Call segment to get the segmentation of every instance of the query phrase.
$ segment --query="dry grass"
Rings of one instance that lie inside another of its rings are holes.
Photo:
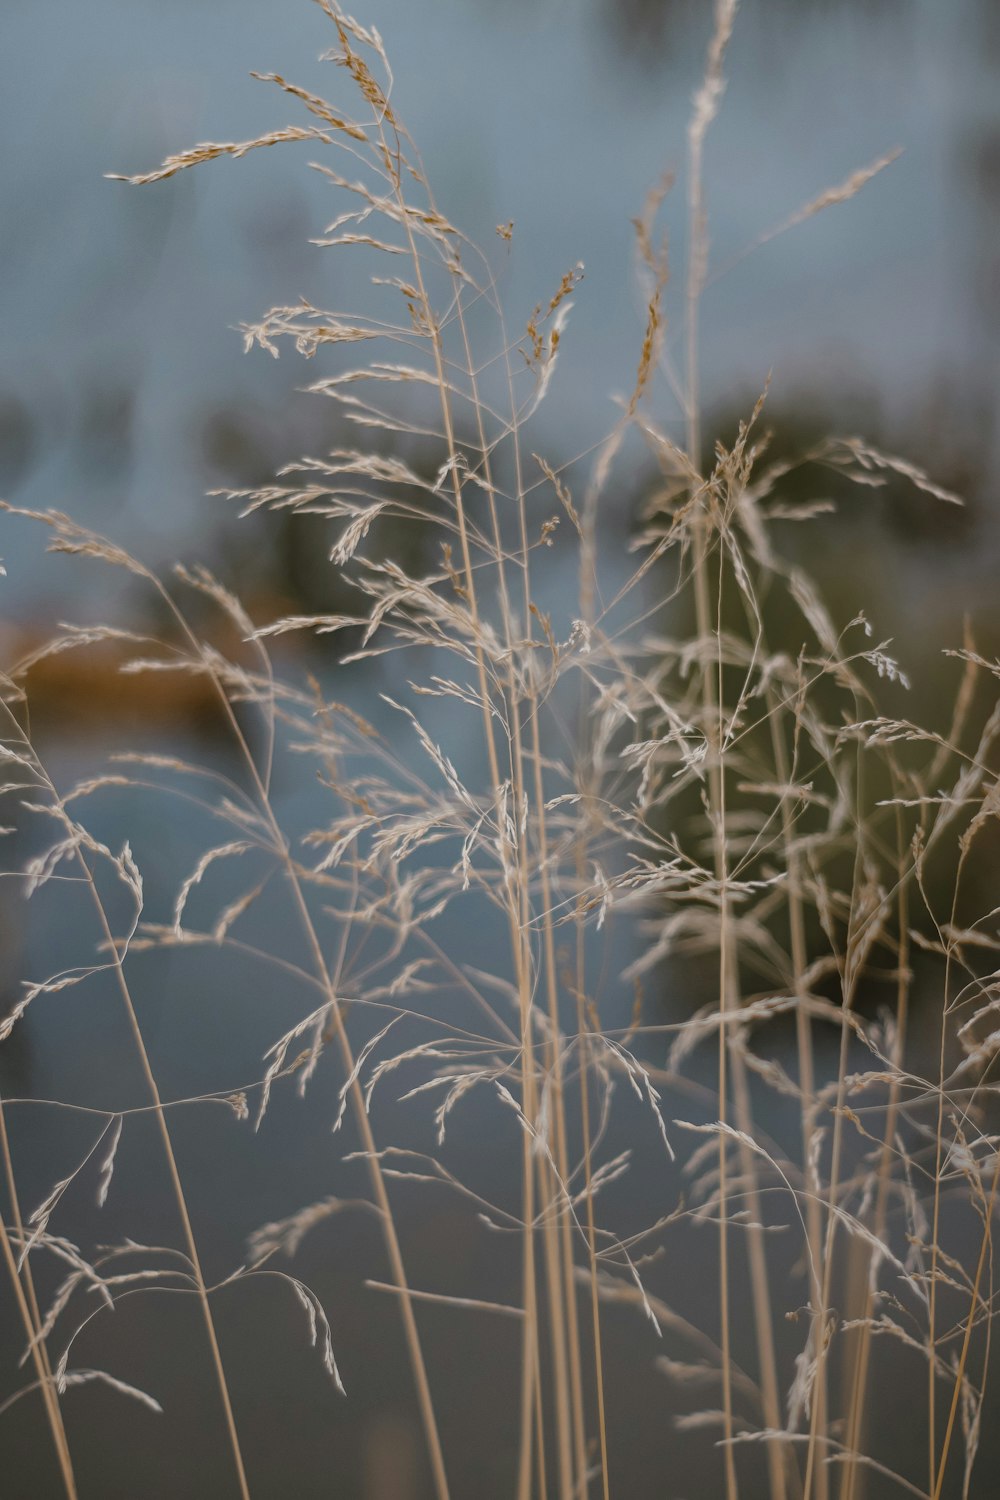
[[[198,145],[134,181],[147,184],[220,157],[306,141],[337,200],[320,245],[385,253],[381,318],[303,305],[276,308],[245,330],[247,344],[326,362],[311,388],[335,401],[359,444],[291,463],[272,487],[232,496],[244,508],[321,514],[331,525],[331,564],[353,581],[354,612],[257,623],[210,573],[180,569],[169,584],[61,514],[44,515],[55,549],[132,571],[172,621],[162,641],[67,629],[49,651],[127,649],[126,674],[182,674],[216,699],[243,766],[232,782],[164,754],[121,757],[105,778],[58,791],[26,734],[22,665],[9,673],[3,746],[11,799],[53,825],[53,842],[22,871],[32,898],[66,873],[82,880],[96,916],[97,959],[26,988],[4,1034],[47,995],[108,970],[117,982],[175,1192],[181,1238],[172,1251],[86,1253],[52,1228],[68,1178],[25,1218],[2,1130],[10,1209],[0,1237],[68,1495],[77,1493],[61,1410],[68,1387],[98,1374],[71,1365],[79,1329],[149,1280],[184,1288],[201,1302],[239,1493],[253,1494],[168,1124],[131,997],[128,959],[142,948],[208,945],[254,954],[311,999],[243,1093],[217,1097],[260,1124],[275,1090],[316,1088],[327,1048],[339,1055],[335,1129],[349,1112],[367,1169],[407,1346],[436,1497],[449,1496],[448,1426],[417,1326],[441,1302],[519,1322],[517,1499],[620,1494],[614,1460],[631,1442],[606,1398],[605,1332],[639,1315],[663,1338],[659,1370],[705,1399],[676,1422],[704,1442],[704,1493],[810,1500],[875,1493],[972,1494],[994,1303],[991,1232],[1000,1164],[989,1099],[998,1046],[995,911],[981,912],[980,845],[994,837],[1000,711],[981,708],[997,666],[963,643],[950,732],[937,734],[902,717],[903,672],[863,617],[838,623],[804,571],[783,561],[780,535],[814,508],[783,502],[787,463],[768,465],[763,400],[704,463],[698,383],[698,315],[711,267],[701,152],[721,100],[736,3],[721,0],[689,131],[682,369],[667,337],[670,263],[657,226],[668,182],[650,195],[636,230],[649,304],[634,385],[609,436],[574,464],[556,466],[534,452],[530,426],[561,358],[580,270],[572,267],[522,327],[509,328],[488,259],[438,212],[422,163],[391,102],[391,72],[381,39],[324,0],[353,115],[270,76],[312,119],[237,145]],[[521,1270],[518,1306],[409,1287],[389,1189],[394,1180],[443,1184],[504,1239]],[[145,921],[141,878],[127,846],[117,855],[86,831],[87,799],[154,781],[203,807],[205,828],[224,827],[180,887],[171,921]],[[269,658],[291,631],[311,631],[346,664],[391,654],[407,663],[392,735]],[[490,1098],[495,1129],[520,1159],[520,1205],[496,1204],[449,1167],[448,1134],[473,1092]],[[875,1349],[888,1342],[922,1375],[923,1403],[911,1420],[927,1442],[906,1473],[892,1475],[871,1416]],[[872,487],[892,471],[947,503],[954,499],[911,465],[847,437],[802,455]],[[370,1104],[391,1089],[428,1101],[438,1146],[431,1156],[376,1140]],[[329,1197],[259,1231],[239,1279],[269,1274],[342,1205]],[[325,806],[305,838],[282,829],[271,781],[293,763],[317,776]],[[602,517],[642,459],[659,469],[628,564]],[[369,549],[374,522],[418,523],[437,543],[439,565],[421,577]],[[255,950],[254,912],[282,884],[295,917],[297,959]],[[505,941],[504,967],[483,974],[440,938],[455,920]],[[646,1183],[663,1183],[646,1224],[618,1220],[613,1182],[640,1166]],[[84,1120],[105,1195],[128,1111]],[[285,1270],[332,1379],[341,1384],[326,1317],[313,1292]],[[688,1323],[686,1281],[708,1267],[718,1287],[715,1329]],[[786,227],[848,200],[892,155],[811,201]],[[66,1275],[48,1311],[40,1309],[30,1269],[38,1256],[60,1261]],[[240,866],[211,920],[190,917],[197,888]],[[383,447],[384,432],[438,459],[433,481]],[[919,979],[922,1028],[933,1006],[936,1063],[922,1068],[913,1019]],[[213,638],[194,628],[182,601],[193,592],[226,622]],[[630,1095],[641,1105],[629,1148],[618,1149],[612,1121]],[[107,881],[125,890],[134,914],[126,933],[108,917]],[[686,427],[682,446],[657,414],[675,405]],[[493,319],[493,344],[472,338],[484,305]],[[578,583],[571,603],[561,582],[571,550]],[[418,1037],[394,1047],[400,1020]]]

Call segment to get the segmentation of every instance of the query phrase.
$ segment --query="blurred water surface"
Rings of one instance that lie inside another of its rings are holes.
[[[332,413],[304,419],[289,389],[301,375],[257,352],[245,359],[233,326],[301,293],[326,307],[358,296],[358,262],[306,244],[341,207],[306,164],[310,149],[278,148],[138,191],[103,179],[106,171],[136,172],[197,141],[242,139],[296,117],[292,100],[247,77],[251,69],[280,72],[353,108],[347,76],[316,59],[333,34],[319,7],[305,3],[100,0],[85,8],[54,0],[43,8],[11,0],[0,18],[0,118],[7,147],[0,162],[4,274],[0,298],[0,467],[5,495],[27,503],[56,503],[141,545],[152,555],[197,550],[219,535],[224,516],[204,499],[213,416],[248,411],[276,462],[298,451],[296,421],[332,425]],[[996,228],[1000,219],[1000,29],[991,3],[772,4],[744,6],[729,57],[730,84],[707,156],[714,271],[828,187],[899,145],[905,155],[849,205],[824,213],[750,256],[709,290],[703,320],[705,397],[714,406],[751,400],[773,370],[772,404],[786,410],[808,395],[831,411],[866,409],[878,423],[919,429],[932,408],[964,422],[991,458],[1000,315]],[[641,299],[631,271],[632,217],[663,170],[683,168],[685,123],[707,36],[701,7],[665,1],[495,6],[451,0],[372,0],[360,18],[381,28],[396,68],[396,104],[420,147],[444,212],[490,251],[515,329],[577,260],[587,267],[547,424],[562,452],[585,447],[612,418],[609,393],[629,388],[642,328]],[[677,271],[683,252],[681,189],[667,213]],[[5,587],[12,598],[31,591],[31,573],[19,569]],[[493,228],[513,218],[516,238],[508,254]]]

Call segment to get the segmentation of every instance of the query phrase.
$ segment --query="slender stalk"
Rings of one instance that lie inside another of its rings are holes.
[[[112,966],[116,983],[125,1011],[156,1122],[180,1219],[187,1254],[192,1268],[238,1483],[242,1500],[249,1500],[250,1492],[227,1379],[223,1363],[206,1283],[164,1108],[124,970],[122,956],[113,936],[104,906],[91,869],[80,849],[76,857],[89,889],[106,948],[112,956]]]
[[[686,339],[686,445],[692,472],[701,473],[701,443],[699,373],[699,306],[707,268],[708,245],[703,183],[703,152],[706,131],[715,113],[722,86],[722,60],[735,15],[735,0],[717,0],[704,81],[698,95],[688,133]],[[691,497],[697,508],[693,519],[694,583],[705,734],[709,741],[709,780],[717,883],[719,887],[719,991],[718,1102],[720,1123],[726,1124],[728,1107],[728,1016],[732,981],[725,834],[725,784],[721,761],[722,754],[720,708],[713,676],[702,656],[710,638],[711,616],[708,578],[709,494]],[[720,1131],[718,1161],[719,1183],[719,1278],[722,1368],[724,1467],[727,1500],[737,1500],[738,1488],[735,1466],[730,1315],[727,1154],[729,1137]]]
[[[725,783],[722,765],[721,700],[716,672],[701,661],[704,731],[709,741],[709,800],[719,904],[718,1002],[719,1016],[717,1079],[719,1121],[724,1127],[728,1122],[728,1019],[734,994],[728,887],[728,864],[725,830]],[[730,1309],[728,1197],[728,1134],[720,1130],[718,1155],[719,1197],[718,1249],[724,1428],[724,1462],[727,1500],[736,1500],[738,1492],[733,1443],[732,1363]],[[712,635],[708,575],[707,516],[701,507],[694,520],[694,577],[697,632],[701,658]],[[689,444],[697,438],[696,425],[689,433]]]
[[[837,1226],[836,1206],[841,1190],[841,1165],[843,1145],[844,1111],[850,1032],[847,1018],[853,1009],[858,972],[851,968],[851,958],[858,935],[854,925],[859,906],[856,898],[860,883],[863,863],[862,840],[859,835],[855,856],[850,913],[842,977],[841,1025],[829,1185],[827,1196],[828,1216],[823,1248],[822,1283],[817,1311],[820,1319],[814,1355],[816,1366],[803,1492],[804,1500],[811,1500],[814,1483],[821,1498],[828,1487],[827,1465],[818,1461],[818,1444],[827,1437],[820,1429],[820,1417],[826,1410],[827,1354],[831,1335],[828,1331],[828,1311],[830,1307],[834,1269],[833,1251]],[[856,785],[857,805],[861,807],[863,796],[863,762],[860,748],[856,760]]]
[[[400,1245],[383,1172],[378,1161],[376,1145],[360,1081],[356,1075],[354,1054],[345,1026],[342,1009],[289,851],[285,848],[286,872],[317,973],[329,997],[332,1018],[345,1072],[352,1080],[351,1091],[353,1111],[359,1130],[380,1217],[393,1280],[402,1294],[399,1298],[404,1327],[430,1459],[435,1489],[441,1500],[447,1500],[449,1492],[443,1455],[425,1363]]]
[[[580,1052],[580,1107],[586,1202],[586,1226],[594,1367],[598,1412],[598,1430],[603,1500],[610,1500],[610,1478],[600,1306],[600,1295],[592,1176],[592,1138],[589,1095],[590,1029],[586,1015],[587,987],[585,933],[582,915],[577,915],[575,925],[577,1029]],[[596,494],[593,505],[586,505],[581,526],[579,588],[582,617],[588,626],[592,624],[594,612],[594,569],[596,522]],[[575,843],[575,872],[579,888],[584,886],[591,801],[596,772],[593,754],[587,757],[580,781],[582,793],[580,834]],[[579,744],[587,743],[582,699],[579,717]]]
[[[755,1332],[760,1370],[760,1388],[765,1424],[775,1432],[781,1427],[781,1407],[779,1394],[772,1305],[762,1229],[747,1229],[747,1243]],[[724,696],[722,645],[722,606],[724,587],[723,553],[720,547],[717,587],[715,632],[717,643],[715,694],[719,749],[719,777],[717,818],[720,831],[723,859],[716,858],[716,870],[726,882],[728,866],[725,814],[725,769],[722,763],[724,732],[722,724]],[[731,1072],[736,1121],[742,1137],[752,1138],[755,1132],[747,1066],[741,1048],[732,1048]],[[758,1158],[743,1138],[738,1147],[749,1213],[756,1226],[765,1221],[759,1185]],[[772,1500],[786,1500],[786,1455],[776,1442],[768,1442],[766,1455]],[[727,979],[730,1012],[740,1006],[738,943],[733,939]]]
[[[212,661],[173,598],[155,575],[147,572],[146,577],[163,600],[182,633],[202,663],[251,780],[257,802],[271,835],[274,850],[281,860],[312,958],[316,976],[327,998],[346,1075],[354,1079],[348,1095],[366,1155],[370,1180],[375,1194],[391,1271],[398,1289],[405,1336],[438,1500],[450,1500],[443,1454],[427,1372],[387,1189],[360,1083],[355,1074],[355,1058],[345,1026],[341,1005],[337,996],[291,852],[278,824],[271,800],[225,688]]]
[[[584,1482],[586,1463],[579,1338],[572,1265],[572,1230],[569,1217],[560,1207],[558,1180],[544,1161],[539,1168],[539,1184],[548,1186],[542,1209],[556,1395],[556,1415],[562,1483],[568,1497]],[[550,911],[551,898],[541,765],[541,750],[536,695],[529,686],[528,696],[542,893],[546,983],[550,1032],[548,1065],[552,1089],[553,1151],[558,1177],[565,1183],[568,1170],[559,1032],[558,992]],[[526,801],[519,695],[513,666],[512,612],[506,586],[502,537],[496,507],[490,455],[461,295],[457,295],[455,307],[463,341],[493,531],[502,621],[508,646],[512,781],[515,799]],[[452,481],[462,543],[465,582],[476,635],[481,691],[495,782],[498,786],[484,662],[479,641],[478,610],[458,464],[451,463]],[[407,219],[407,232],[426,324],[431,333],[448,453],[455,456],[455,441],[439,331],[426,294],[415,240]],[[521,533],[525,634],[530,643],[532,631],[528,544],[516,416],[512,422]],[[517,971],[526,978],[530,961],[523,936],[529,920],[527,850],[518,847],[518,866],[522,897],[519,934],[512,933]],[[525,1090],[527,1118],[533,1122],[534,1115]],[[530,1467],[522,1451],[521,1473]],[[523,1398],[522,1431],[528,1401]],[[402,209],[401,185],[395,181]]]
[[[0,1215],[0,1242],[41,1392],[67,1500],[77,1500],[75,1477],[58,1395],[42,1331],[42,1321],[30,1266],[30,1258],[26,1254],[19,1270],[7,1226]],[[23,1247],[26,1241],[16,1184],[3,1104],[0,1100],[0,1143],[9,1198],[18,1244]]]
[[[197,1290],[240,1493],[242,1500],[249,1500],[249,1489],[226,1376],[221,1356],[208,1294],[166,1116],[124,970],[123,956],[114,939],[103,902],[91,869],[78,844],[75,849],[75,858],[88,889],[123,1004],[149,1098],[153,1108],[182,1228],[183,1235]],[[73,834],[74,826],[54,785],[34,755],[34,767],[68,833]],[[29,741],[6,704],[6,713],[23,744],[30,750]]]
[[[534,1208],[534,1178],[530,1139],[524,1132],[522,1143],[522,1216],[525,1227],[522,1237],[522,1282],[525,1307],[525,1323],[530,1321],[532,1333],[522,1337],[521,1353],[520,1406],[520,1432],[517,1500],[530,1500],[532,1464],[532,1423],[537,1427],[537,1441],[535,1445],[539,1475],[539,1495],[543,1494],[545,1487],[545,1451],[537,1335],[537,1295],[533,1232]],[[525,1044],[522,1038],[522,1052]]]
[[[940,1500],[946,1471],[948,1456],[961,1394],[965,1368],[967,1363],[972,1331],[975,1324],[976,1311],[980,1301],[980,1289],[988,1250],[992,1244],[992,1219],[995,1208],[1000,1180],[1000,1152],[997,1151],[989,1196],[984,1205],[984,1228],[968,1316],[965,1327],[961,1352],[956,1370],[953,1391],[939,1465],[933,1489],[932,1500]]]
[[[349,1092],[355,1121],[359,1131],[380,1216],[391,1273],[401,1294],[399,1302],[436,1492],[441,1500],[449,1500],[449,1491],[440,1437],[424,1358],[395,1223],[361,1084],[356,1074],[354,1051],[347,1033],[342,1010],[290,849],[280,829],[269,796],[224,688],[213,671],[212,678],[226,716],[250,774],[261,811],[266,818],[275,847],[280,856],[311,955],[315,973],[326,994],[346,1076],[354,1079]],[[171,609],[200,655],[200,646],[180,612],[170,600]]]
[[[947,1032],[947,1021],[950,1005],[953,944],[949,939],[946,949],[939,1047],[938,1100],[936,1132],[931,1254],[928,1317],[928,1402],[929,1488],[937,1500],[938,1486],[943,1480],[943,1462],[939,1473],[936,1448],[936,1422],[937,1334],[936,1330],[942,1170]],[[960,856],[951,903],[950,923],[953,930],[956,920],[960,888],[967,850],[965,845]]]
[[[208,1342],[222,1409],[241,1497],[249,1500],[250,1493],[227,1380],[208,1296],[208,1288],[202,1269],[180,1173],[159,1090],[124,971],[124,967],[91,869],[80,850],[76,850],[76,858],[91,895],[106,947],[111,955],[111,965],[132,1036],[159,1135],[186,1246]]]
[[[761,1399],[766,1426],[773,1431],[780,1429],[782,1419],[773,1328],[773,1312],[767,1268],[763,1231],[750,1228],[747,1232],[747,1248],[760,1372]],[[736,1050],[732,1059],[733,1096],[738,1127],[743,1134],[750,1134],[753,1122],[749,1082],[744,1058]],[[747,1206],[754,1223],[763,1223],[762,1200],[758,1184],[757,1157],[742,1140],[739,1144],[741,1172],[747,1183]],[[768,1442],[766,1455],[769,1473],[771,1500],[785,1500],[787,1492],[786,1452],[777,1442]]]
[[[574,1478],[570,1467],[566,1475],[572,1492],[583,1484],[586,1471],[585,1433],[579,1336],[573,1272],[571,1219],[558,1203],[559,1185],[543,1165],[540,1176],[550,1187],[549,1207],[542,1209],[545,1237],[555,1232],[553,1213],[558,1226],[561,1273],[550,1247],[546,1250],[552,1306],[561,1302],[565,1309],[565,1341],[559,1317],[551,1311],[561,1463],[566,1465],[565,1432],[564,1366],[569,1372]],[[539,848],[538,863],[541,877],[546,986],[549,1022],[548,1070],[551,1079],[554,1158],[562,1184],[569,1179],[560,1044],[560,1029],[543,786],[538,700],[530,677],[526,703],[532,728],[533,787]],[[523,766],[522,719],[514,661],[515,621],[506,582],[503,539],[496,503],[496,492],[479,388],[461,296],[456,299],[456,316],[461,333],[491,519],[501,618],[508,658],[508,709],[511,725],[511,771],[516,800],[529,801]],[[530,557],[516,404],[508,357],[505,351],[518,503],[523,591],[523,631],[530,648],[533,632],[530,584]],[[519,850],[519,872],[523,895],[520,930],[525,934],[530,920],[528,850]],[[521,967],[526,971],[529,958],[525,948]]]
[[[732,1359],[730,1323],[728,1218],[727,1213],[727,1168],[728,1136],[720,1131],[719,1146],[719,1215],[720,1307],[724,1419],[726,1440],[725,1465],[727,1496],[734,1500],[738,1493],[733,1445]],[[717,775],[718,819],[716,839],[720,889],[719,964],[719,1007],[718,1084],[719,1119],[722,1126],[727,1123],[727,1099],[728,1021],[730,994],[729,914],[724,841],[724,781]]]
[[[560,1252],[558,1235],[551,1232],[557,1229],[556,1213],[557,1191],[550,1163],[546,1162],[540,1164],[539,1179],[544,1188],[547,1210],[543,1227],[543,1243],[549,1293],[548,1300],[552,1349],[551,1353],[554,1382],[554,1400],[561,1497],[571,1500],[574,1494],[567,1341]]]
[[[860,1500],[864,1484],[863,1468],[857,1460],[864,1431],[872,1333],[869,1321],[873,1313],[876,1291],[866,1273],[862,1314],[863,1324],[859,1333],[848,1404],[849,1413],[845,1446],[849,1450],[840,1500]],[[897,1034],[894,1060],[900,1075],[905,1055],[909,1002],[909,913],[908,890],[902,878],[904,846],[900,814],[897,808],[897,842],[899,849],[898,929],[899,937],[896,1013]],[[901,1076],[895,1076],[891,1082],[878,1169],[878,1185],[873,1222],[873,1234],[881,1241],[886,1231],[893,1151],[902,1089]],[[862,1261],[866,1272],[872,1258],[869,1251]]]
[[[554,1154],[562,1184],[567,1183],[569,1177],[557,983],[552,918],[552,897],[541,763],[542,759],[538,710],[531,715],[538,852],[542,892],[544,963],[550,1033],[549,1067],[552,1080]],[[572,1250],[572,1226],[567,1204],[566,1212],[559,1206],[560,1252],[562,1259],[562,1293],[565,1303],[574,1452],[577,1479],[570,1489],[571,1496],[583,1481],[586,1469],[580,1350]]]
[[[794,841],[794,825],[790,798],[792,770],[785,739],[778,717],[779,706],[772,691],[769,695],[771,736],[776,769],[781,786],[786,789],[781,802],[782,836],[787,883],[790,942],[793,976],[798,1004],[796,1008],[796,1044],[801,1102],[802,1157],[804,1174],[808,1175],[814,1140],[816,1091],[813,1054],[812,1024],[806,1005],[804,978],[808,959],[800,857]],[[820,1203],[814,1193],[807,1192],[805,1208],[808,1245],[813,1265],[820,1266],[822,1225]],[[820,1311],[816,1308],[813,1319],[814,1339],[818,1346]],[[790,1454],[797,1480],[798,1467]],[[820,1412],[820,1421],[825,1423],[825,1412]]]
[[[588,1089],[589,1040],[583,1012],[582,988],[580,992],[578,1029],[581,1052],[581,1117],[586,1198],[586,1221],[591,1307],[591,1316],[598,1412],[598,1430],[603,1500],[610,1500],[610,1480],[599,1294],[595,1220],[593,1198],[591,1153],[592,1147]]]

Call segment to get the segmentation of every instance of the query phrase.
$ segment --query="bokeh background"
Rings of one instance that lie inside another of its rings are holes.
[[[58,507],[157,564],[206,558],[257,612],[315,607],[324,597],[313,548],[286,527],[244,523],[210,488],[261,483],[284,461],[344,440],[333,405],[297,391],[311,373],[293,359],[243,353],[237,325],[302,295],[324,307],[350,307],[365,266],[309,245],[336,210],[302,151],[263,151],[139,191],[104,176],[142,171],[196,141],[243,139],[296,118],[291,101],[248,74],[274,70],[340,100],[349,81],[316,58],[331,42],[329,23],[309,0],[6,0],[0,19],[0,494],[19,507]],[[892,485],[849,499],[809,556],[838,615],[865,604],[932,714],[949,681],[939,648],[959,643],[966,614],[988,652],[1000,638],[997,414],[1000,340],[1000,9],[990,0],[747,0],[729,56],[729,89],[706,155],[713,272],[702,315],[706,434],[731,431],[771,376],[767,416],[780,451],[830,431],[855,433],[915,461],[968,502],[960,511]],[[556,461],[580,452],[614,421],[611,394],[631,388],[644,319],[629,222],[664,169],[683,170],[685,125],[707,38],[707,7],[692,0],[358,0],[358,18],[381,29],[396,71],[395,104],[420,146],[442,210],[489,250],[514,325],[580,260],[586,273],[537,443]],[[418,1500],[426,1478],[394,1309],[357,1286],[381,1266],[377,1233],[363,1215],[304,1249],[298,1269],[330,1306],[350,1401],[331,1399],[285,1301],[223,1304],[220,1314],[260,1494]],[[151,1365],[163,1418],[89,1388],[72,1394],[67,1421],[80,1452],[81,1492],[94,1497],[225,1496],[229,1479],[194,1321],[152,1302],[116,1316],[87,1355],[135,1379]],[[302,1107],[278,1101],[272,1125],[251,1145],[232,1121],[178,1125],[179,1143],[207,1256],[218,1275],[238,1263],[247,1232],[323,1193],[356,1188],[326,1135],[328,1100]],[[165,1093],[183,1094],[256,1076],[278,1004],[266,976],[202,955],[141,967],[141,999]],[[58,777],[79,775],[125,733],[228,765],[197,700],[164,690],[130,707],[111,664],[42,673],[32,693],[43,746]],[[449,1315],[427,1321],[430,1360],[441,1370],[462,1495],[506,1494],[515,1430],[494,1389],[509,1369],[516,1332],[481,1329]],[[0,1054],[3,1094],[99,1102],[131,1075],[109,992],[83,1007],[68,1001],[37,1007]],[[66,618],[95,618],[114,606],[105,573],[47,558],[34,529],[7,518],[0,525],[0,644],[10,660]],[[485,1242],[446,1201],[400,1195],[414,1283],[517,1297],[505,1247]],[[149,1166],[154,1144],[137,1128],[123,1148],[122,1185],[98,1222],[90,1182],[70,1196],[60,1228],[70,1235],[136,1233],[157,1244],[173,1235],[170,1204]],[[636,1371],[649,1342],[628,1326],[608,1347],[636,1442],[619,1460],[629,1496],[663,1494],[664,1392]],[[103,811],[109,841],[129,836],[146,875],[151,913],[166,906],[196,832],[154,800]],[[89,938],[80,920],[3,905],[8,994]],[[27,1401],[0,1418],[6,1493],[17,1500],[58,1494],[40,1416]],[[24,1107],[11,1125],[29,1203],[74,1159],[74,1121]],[[849,204],[825,212],[734,264],[747,246],[802,205],[897,145],[904,154]],[[516,1159],[473,1127],[465,1147],[500,1195],[513,1185]],[[697,1449],[669,1450],[676,1495],[701,1494]],[[645,479],[637,472],[634,494],[620,488],[605,523],[625,541]],[[490,1442],[467,1438],[485,1405],[497,1408]],[[682,263],[681,197],[664,212]],[[885,1421],[906,1395],[884,1392]],[[387,1130],[418,1129],[389,1110]],[[493,233],[513,218],[509,250]],[[307,794],[288,783],[286,806]]]

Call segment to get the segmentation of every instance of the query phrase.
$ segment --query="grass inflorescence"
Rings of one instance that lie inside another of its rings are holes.
[[[612,1388],[607,1342],[630,1337],[682,1445],[701,1444],[702,1493],[790,1500],[974,1493],[994,1302],[991,1232],[1000,1170],[990,1076],[999,1047],[995,911],[984,910],[981,847],[995,835],[1000,710],[985,701],[999,670],[968,638],[956,649],[955,702],[946,732],[906,717],[907,674],[864,615],[840,621],[783,540],[829,507],[785,494],[797,466],[875,488],[892,475],[947,506],[958,500],[919,469],[855,436],[832,436],[794,460],[769,460],[766,395],[706,452],[698,379],[699,311],[711,264],[702,149],[722,100],[736,0],[721,0],[689,127],[682,290],[659,224],[672,181],[654,187],[635,224],[646,307],[633,384],[608,435],[569,464],[545,457],[535,416],[566,353],[583,268],[574,267],[513,325],[487,256],[442,214],[394,101],[382,38],[323,0],[351,107],[340,109],[278,75],[260,75],[303,111],[302,121],[237,144],[199,144],[132,181],[141,185],[268,146],[308,148],[337,205],[317,244],[381,257],[379,316],[292,303],[245,327],[246,347],[313,360],[311,390],[336,403],[338,444],[230,497],[243,512],[323,518],[339,608],[257,621],[208,569],[182,566],[167,580],[63,513],[42,513],[53,549],[130,573],[164,628],[68,627],[5,676],[3,755],[12,818],[50,830],[19,874],[34,903],[69,878],[89,905],[95,948],[82,963],[25,986],[3,1025],[4,1039],[49,997],[107,976],[146,1091],[140,1105],[81,1111],[80,1161],[31,1213],[21,1201],[5,1122],[25,1101],[0,1104],[6,1194],[0,1245],[67,1496],[78,1494],[64,1408],[73,1385],[99,1380],[148,1405],[151,1394],[74,1361],[81,1334],[125,1298],[166,1286],[197,1299],[214,1373],[220,1441],[229,1445],[235,1495],[256,1490],[213,1308],[220,1287],[276,1275],[290,1288],[331,1382],[351,1400],[326,1307],[290,1267],[302,1244],[350,1205],[329,1194],[252,1234],[244,1264],[213,1284],[204,1273],[172,1137],[179,1101],[162,1099],[133,989],[138,954],[207,948],[253,959],[303,1003],[244,1086],[197,1095],[259,1130],[279,1094],[328,1091],[330,1124],[364,1168],[385,1256],[369,1285],[398,1306],[434,1496],[447,1500],[458,1445],[424,1332],[444,1309],[518,1324],[519,1354],[502,1379],[515,1445],[495,1458],[513,1500],[624,1495],[631,1416]],[[106,772],[60,789],[33,743],[27,711],[31,673],[53,655],[112,650],[123,674],[197,681],[234,747],[232,776],[163,748],[120,753]],[[57,1231],[60,1202],[87,1168],[106,1199],[120,1141],[144,1114],[154,1120],[176,1210],[176,1244],[85,1249]],[[518,1300],[412,1285],[393,1199],[399,1183],[450,1194],[503,1247]],[[94,799],[157,788],[186,801],[210,835],[159,921],[146,915],[143,879],[128,843],[115,853],[87,824]],[[463,1175],[450,1153],[452,1134],[473,1107],[517,1162],[516,1202]],[[920,1444],[901,1444],[871,1417],[886,1344],[910,1383]],[[391,1091],[428,1111],[429,1133],[399,1144],[381,1130],[378,1102]],[[774,234],[846,202],[895,159],[891,152],[794,213]],[[629,545],[606,519],[637,471],[656,471]],[[281,786],[310,785],[310,827],[285,826]],[[715,1297],[703,1326],[688,1316],[709,1276]],[[47,1304],[35,1290],[38,1261],[60,1273]],[[302,632],[315,639],[308,671],[287,643]],[[274,948],[260,908],[283,913]],[[503,255],[518,239],[510,223],[497,228]],[[642,1181],[643,1221],[624,1184]],[[394,536],[420,536],[400,563]],[[666,1473],[648,1491],[675,1493]]]

